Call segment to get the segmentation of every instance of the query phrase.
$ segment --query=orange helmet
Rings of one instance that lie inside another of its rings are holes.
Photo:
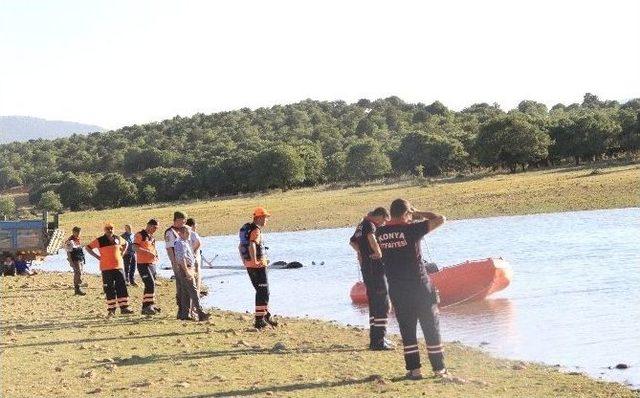
[[[268,217],[272,215],[263,207],[256,207],[253,211],[253,217],[255,218],[263,216]]]

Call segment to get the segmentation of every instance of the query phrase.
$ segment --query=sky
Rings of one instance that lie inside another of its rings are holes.
[[[438,100],[456,111],[477,102],[499,103],[503,109],[511,109],[525,98],[548,104],[580,102],[586,91],[605,99],[626,100],[640,96],[640,0],[574,1],[569,0],[395,1],[264,1],[136,1],[106,0],[50,1],[0,0],[0,115],[23,115],[96,124],[106,128],[157,121],[171,117],[291,103],[306,99],[356,101],[361,98],[377,99],[395,95],[406,101],[429,103]]]

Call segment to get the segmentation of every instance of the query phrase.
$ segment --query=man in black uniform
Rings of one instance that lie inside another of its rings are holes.
[[[445,217],[431,212],[416,212],[405,199],[395,199],[390,206],[391,221],[377,229],[376,236],[382,252],[382,260],[389,286],[389,292],[399,325],[404,348],[404,356],[408,379],[422,379],[419,350],[416,333],[417,323],[419,321],[426,341],[428,357],[435,375],[444,377],[448,375],[444,364],[443,349],[440,336],[437,304],[438,300],[437,291],[430,281],[422,260],[420,243],[423,236],[445,223]]]
[[[375,236],[376,228],[384,224],[389,218],[389,212],[383,207],[378,207],[368,214],[357,227],[350,240],[350,244],[357,252],[364,283],[366,287],[370,317],[370,350],[387,350],[392,348],[385,338],[389,305],[388,300],[387,285],[381,260],[382,254]]]

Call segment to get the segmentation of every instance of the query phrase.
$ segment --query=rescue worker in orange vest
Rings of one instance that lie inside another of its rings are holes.
[[[103,285],[108,313],[108,318],[114,315],[118,306],[122,314],[133,314],[132,310],[128,308],[129,304],[127,287],[122,270],[124,266],[123,253],[127,249],[127,244],[124,239],[113,233],[113,223],[106,222],[104,226],[105,233],[88,244],[85,248],[89,254],[98,259],[102,276]],[[94,251],[96,248],[99,253],[99,255]]]
[[[268,309],[269,293],[267,274],[267,268],[268,262],[265,251],[261,229],[266,225],[267,219],[271,215],[262,207],[256,207],[253,212],[253,221],[242,226],[239,232],[239,236],[240,242],[238,247],[241,259],[246,268],[252,284],[256,291],[255,298],[255,320],[254,327],[257,329],[262,329],[269,325],[277,327],[277,320],[273,319]]]
[[[375,236],[377,227],[383,225],[389,218],[389,212],[383,207],[378,207],[372,211],[360,222],[350,240],[350,245],[356,250],[364,283],[366,287],[370,317],[370,350],[390,350],[394,348],[385,338],[389,308],[389,299],[387,289],[387,284],[384,274],[384,270],[381,260],[382,254]]]
[[[158,221],[154,219],[150,219],[144,229],[135,234],[133,246],[137,257],[137,265],[139,274],[144,284],[144,290],[142,302],[142,309],[141,313],[144,315],[153,315],[160,312],[160,308],[155,306],[155,291],[156,265],[158,261],[158,256],[156,248],[156,241],[153,235],[158,228]]]
[[[416,330],[419,321],[425,339],[428,357],[436,377],[450,377],[444,365],[443,348],[440,335],[438,313],[438,292],[431,282],[422,259],[420,243],[425,235],[445,223],[445,217],[431,212],[417,212],[405,199],[396,199],[391,203],[390,210],[391,220],[377,229],[376,236],[382,252],[382,260],[388,282],[390,296],[399,326],[404,348],[404,356],[408,379],[414,380],[422,378],[420,359]]]

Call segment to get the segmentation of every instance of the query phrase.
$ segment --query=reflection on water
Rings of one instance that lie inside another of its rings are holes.
[[[468,259],[504,256],[515,272],[511,286],[486,300],[441,310],[442,335],[446,341],[458,340],[473,346],[481,346],[493,354],[512,358],[556,364],[610,380],[640,385],[640,298],[637,292],[640,281],[640,208],[465,220],[450,222],[427,239],[434,258],[441,265],[456,264]],[[306,265],[303,269],[270,270],[271,304],[274,313],[331,320],[347,324],[368,325],[367,310],[351,305],[349,289],[359,277],[354,255],[347,243],[352,229],[325,230],[266,234],[272,260],[299,261]],[[216,265],[231,267],[223,270],[204,270],[205,282],[211,290],[205,301],[206,305],[240,311],[253,311],[253,290],[245,271],[238,267],[237,236],[205,237],[204,255],[209,259],[217,255]],[[47,260],[47,269],[70,270],[62,255]],[[632,368],[625,370],[608,370],[619,362],[629,364]],[[91,258],[86,269],[96,271],[96,262]],[[397,332],[397,325],[391,322],[390,329]],[[167,264],[166,256],[162,253],[162,261]],[[161,271],[167,277],[171,271]],[[161,289],[160,294],[170,294]]]

